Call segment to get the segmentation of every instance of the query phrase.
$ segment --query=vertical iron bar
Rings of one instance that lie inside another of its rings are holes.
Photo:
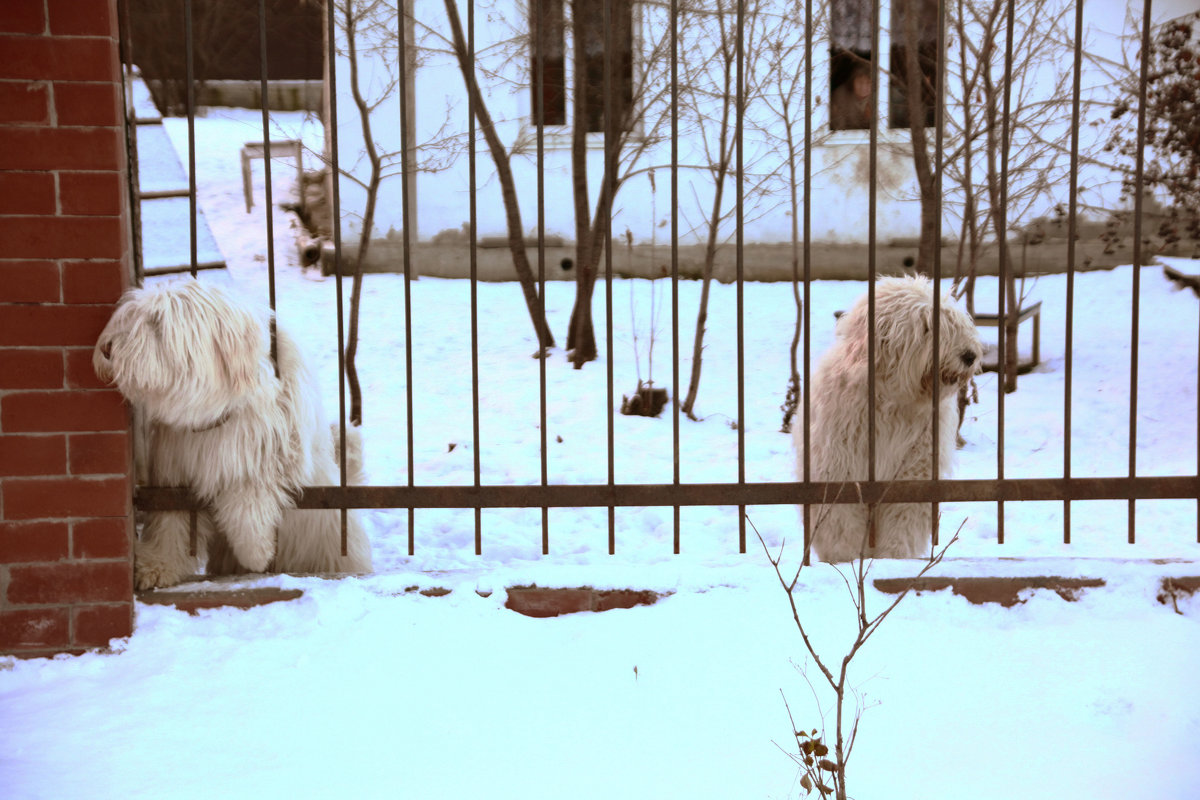
[[[735,137],[736,182],[735,204],[736,298],[736,331],[738,450],[738,484],[745,485],[745,429],[744,296],[744,199],[743,194],[744,164],[745,58],[744,46],[745,32],[745,0],[738,0],[735,60],[737,65],[738,77],[736,88]],[[746,505],[739,505],[738,527],[739,531],[739,553],[746,553]]]
[[[615,187],[614,140],[618,134],[614,111],[612,76],[613,60],[612,0],[604,0],[603,16],[605,29],[602,85],[604,97],[603,117],[604,121],[604,185],[600,194],[607,197],[603,218],[605,243],[606,365],[607,393],[606,397],[608,484],[612,493],[615,483],[615,437],[613,356],[614,352],[613,323],[612,223],[613,191]],[[608,507],[608,551],[610,555],[615,554],[615,504]]]
[[[537,226],[538,252],[538,314],[545,320],[546,296],[545,251],[545,203],[544,88],[545,52],[547,38],[543,25],[545,21],[545,6],[534,0],[534,23],[535,106],[534,111],[536,146]],[[543,487],[548,486],[548,449],[547,362],[549,354],[539,341],[539,419],[540,441],[540,480]],[[541,509],[542,554],[549,555],[549,506],[543,505]]]
[[[259,0],[258,11],[260,58],[260,101],[262,116],[264,156],[266,229],[268,280],[268,302],[271,313],[269,317],[269,353],[276,380],[280,377],[278,359],[275,279],[272,177],[269,118],[268,81],[268,68],[265,0]],[[342,516],[340,551],[343,556],[348,555],[348,541],[345,512]],[[275,532],[275,550],[278,551],[279,529],[277,525]]]
[[[936,178],[934,206],[939,210],[936,219],[932,258],[934,295],[933,310],[933,364],[940,364],[941,348],[940,329],[941,325],[942,231],[944,132],[944,104],[946,32],[944,3],[939,3],[936,40],[935,93],[935,130],[934,171]],[[931,440],[932,454],[931,480],[940,481],[942,466],[940,462],[940,426],[941,402],[940,369],[934,369],[934,390],[932,400]],[[935,549],[939,543],[939,503],[935,500],[931,505],[931,544]],[[915,9],[910,9],[910,13],[915,13]]]
[[[804,297],[802,310],[803,342],[803,376],[800,388],[802,405],[802,480],[807,483],[811,480],[811,407],[809,387],[811,364],[811,202],[812,161],[811,154],[812,136],[813,70],[812,66],[813,46],[813,26],[812,3],[805,3],[805,98],[803,171],[804,191],[803,222],[803,263]],[[811,537],[811,504],[805,503],[802,510],[804,545],[802,565],[808,565],[810,561]]]
[[[670,0],[670,16],[671,126],[671,259],[672,305],[672,341],[673,363],[672,386],[673,429],[672,440],[673,468],[673,484],[678,486],[681,481],[680,441],[681,437],[679,392],[680,382],[679,293],[679,272],[678,177],[679,169],[678,68],[678,0]],[[673,552],[679,555],[681,546],[681,512],[679,504],[673,507]]]
[[[198,267],[197,181],[196,174],[194,66],[193,21],[193,11],[192,0],[184,0],[185,16],[184,24],[185,32],[185,59],[186,105],[188,140],[189,217],[190,251],[190,274],[193,279],[197,277]]]
[[[477,238],[475,94],[476,90],[474,22],[475,0],[467,0],[467,42],[470,83],[468,94],[468,169],[469,191],[469,252],[471,339],[473,465],[474,488],[478,489],[481,484],[479,371],[478,336],[478,312],[477,289],[478,285],[477,260]],[[474,530],[475,552],[477,556],[482,554],[482,507],[476,503],[474,510]]]
[[[868,481],[876,480],[876,402],[875,398],[876,378],[876,337],[875,333],[876,313],[876,246],[877,232],[876,227],[878,160],[879,60],[879,29],[880,7],[879,0],[873,0],[872,5],[871,90],[870,105],[868,215],[868,445]],[[876,506],[872,505],[868,511],[868,547],[874,549],[876,536]]]
[[[130,231],[132,244],[130,277],[132,287],[144,286],[144,265],[142,249],[142,220],[140,204],[140,178],[137,136],[137,113],[133,95],[134,50],[132,40],[129,4],[128,0],[118,0],[119,50],[122,67],[121,116],[124,126],[124,147],[127,158],[128,178],[125,195],[130,209]],[[134,480],[136,485],[148,484],[148,477],[152,471],[143,414],[135,411],[132,419],[133,437]]]
[[[401,213],[403,221],[404,275],[404,401],[407,407],[406,440],[407,449],[408,487],[416,486],[416,473],[413,412],[413,296],[412,210],[408,189],[413,145],[408,141],[408,26],[404,21],[404,8],[410,7],[407,0],[397,0],[397,25],[400,30],[401,53],[400,66],[400,146],[405,180],[401,186]],[[413,554],[415,547],[416,523],[416,510],[409,506],[408,513],[408,553]]]
[[[189,229],[190,274],[193,279],[197,279],[198,267],[198,227],[195,131],[194,57],[193,34],[193,13],[192,0],[184,0],[185,66],[187,126],[188,132]],[[189,554],[194,557],[198,554],[198,519],[197,510],[189,510]]]
[[[1064,392],[1064,428],[1065,432],[1063,477],[1070,479],[1072,472],[1072,414],[1075,281],[1078,197],[1079,140],[1083,23],[1083,0],[1077,0],[1075,12],[1074,46],[1069,191],[1065,337]],[[1064,523],[1063,538],[1064,544],[1071,544],[1071,503],[1068,498],[1064,503]]]
[[[412,267],[411,241],[410,176],[409,126],[408,111],[408,77],[409,54],[407,36],[408,25],[404,19],[410,4],[407,0],[397,0],[397,32],[400,52],[399,65],[399,86],[401,141],[401,196],[402,248],[405,294],[406,381],[408,409],[407,418],[407,455],[408,485],[413,486],[413,461],[412,386],[411,311],[409,278]],[[412,557],[415,553],[415,511],[408,508],[408,555]]]
[[[1151,0],[1145,0],[1143,10],[1137,132],[1137,143],[1135,163],[1135,176],[1133,264],[1131,324],[1129,439],[1129,477],[1136,477],[1136,465],[1140,323],[1140,274],[1142,266],[1142,221],[1144,190],[1144,146],[1146,139],[1146,103],[1150,52]],[[1136,502],[1132,497],[1128,502],[1128,543],[1135,543]]]
[[[326,3],[328,34],[329,125],[327,129],[331,163],[331,196],[333,231],[338,364],[339,424],[339,486],[344,489],[347,481],[345,334],[342,275],[342,255],[340,201],[340,176],[338,150],[338,132],[336,62],[336,24],[333,2]],[[345,535],[348,513],[344,505],[341,511],[341,525],[343,533],[343,552],[345,552]]]
[[[1015,0],[1008,0],[1004,65],[1003,115],[1001,123],[1000,206],[1000,229],[996,232],[999,239],[998,345],[997,462],[997,478],[1003,481],[1005,461],[1005,387],[1007,375],[1006,342],[1007,327],[1006,304],[1009,259],[1007,206],[1008,194],[1008,168],[1009,164],[1011,92],[1013,60],[1013,44],[1015,25]],[[1003,500],[997,500],[997,539],[999,544],[1003,544],[1005,539],[1005,513]],[[1016,298],[1018,308],[1007,309],[1007,313],[1018,314],[1020,298]]]
[[[279,378],[277,339],[275,268],[273,213],[273,192],[271,163],[271,148],[269,123],[267,35],[265,0],[259,0],[258,7],[260,57],[260,87],[264,149],[266,226],[269,306],[272,312],[269,323],[270,331],[270,354],[276,378]],[[302,193],[303,187],[298,185],[297,191]],[[344,543],[342,555],[346,554]]]
[[[128,0],[118,0],[119,47],[123,81],[121,89],[122,109],[122,118],[124,122],[124,143],[127,159],[129,177],[126,196],[131,210],[132,260],[132,285],[141,286],[144,281],[144,270],[142,249],[139,164],[137,150],[137,115],[132,96],[134,58]]]

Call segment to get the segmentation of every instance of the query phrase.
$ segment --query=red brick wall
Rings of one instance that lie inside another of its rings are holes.
[[[1,0],[0,5],[0,653],[35,655],[82,651],[132,633],[132,574],[131,447],[128,415],[117,392],[100,384],[91,370],[91,348],[128,281],[131,250],[121,97],[116,0]]]

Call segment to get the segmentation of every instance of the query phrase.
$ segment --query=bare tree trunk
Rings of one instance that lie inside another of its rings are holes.
[[[445,0],[444,4],[451,27],[455,52],[466,85],[472,97],[475,116],[495,164],[505,210],[508,243],[514,266],[539,343],[539,350],[543,354],[556,343],[546,321],[536,281],[525,249],[523,228],[519,208],[519,202],[508,154],[499,138],[483,96],[475,80],[462,26],[454,0]]]
[[[584,0],[574,0],[571,12],[574,70],[572,133],[572,179],[576,240],[576,293],[569,324],[567,346],[574,368],[581,369],[583,364],[596,359],[598,355],[592,316],[592,301],[598,257],[594,262],[591,257],[593,232],[589,210],[587,163],[587,142],[588,98],[582,77],[587,73],[586,51],[582,44],[586,39],[584,19],[577,6]]]
[[[796,147],[791,122],[787,115],[787,104],[785,103],[784,126],[785,124],[788,161],[791,219],[792,280],[793,296],[796,308],[796,320],[789,352],[790,362],[790,373],[788,391],[785,399],[782,432],[790,432],[801,394],[802,387],[797,355],[803,331],[803,303],[800,290],[800,248],[798,227],[799,223],[800,207],[797,190]]]
[[[714,197],[708,223],[708,233],[703,270],[702,289],[697,315],[696,332],[694,339],[692,368],[687,395],[680,409],[691,419],[696,419],[694,409],[701,377],[703,346],[711,282],[717,248],[717,240],[722,212],[724,181],[728,174],[732,155],[729,129],[733,103],[732,94],[732,58],[724,24],[724,9],[720,8],[716,16],[721,32],[721,43],[724,59],[721,126],[718,141],[718,161],[713,169]]]
[[[921,198],[920,231],[916,269],[928,275],[932,268],[934,248],[941,246],[937,239],[937,226],[941,210],[937,204],[936,179],[929,154],[925,126],[925,82],[920,63],[920,44],[919,11],[914,0],[910,0],[905,8],[903,24],[905,43],[905,91],[911,137],[913,160]]]
[[[723,180],[728,167],[726,161],[723,157],[717,171],[717,178],[704,259],[702,287],[697,316],[693,350],[693,362],[687,395],[680,409],[690,418],[695,420],[694,406],[697,398],[702,366],[703,342],[706,327],[708,303],[717,247],[717,236],[723,196]]]
[[[975,291],[979,259],[982,244],[978,218],[976,194],[973,184],[971,162],[973,152],[969,143],[964,145],[964,175],[963,186],[964,196],[962,234],[960,236],[958,262],[956,268],[955,283],[962,281],[959,295],[965,297],[966,311],[973,317],[975,313]],[[968,143],[970,134],[967,128]]]
[[[573,174],[583,182],[582,196],[584,200],[581,211],[577,212],[585,222],[581,227],[577,220],[576,266],[576,297],[569,326],[568,348],[573,366],[577,369],[598,357],[592,314],[592,297],[606,243],[604,233],[610,222],[610,213],[614,197],[619,188],[614,175],[607,175],[601,185],[594,216],[588,221],[586,170],[586,162],[573,160]],[[619,148],[614,145],[610,158],[615,158]],[[575,171],[575,164],[583,165],[579,171]]]
[[[975,313],[975,292],[981,243],[981,234],[978,223],[974,188],[967,185],[964,194],[964,226],[965,235],[960,242],[960,253],[965,244],[966,250],[966,272],[962,287],[962,294],[966,300],[966,310],[973,317]],[[966,169],[966,181],[971,180],[971,170],[969,165]]]
[[[849,754],[846,745],[844,733],[845,699],[848,667],[851,659],[849,655],[843,658],[838,680],[835,689],[837,698],[836,707],[835,778],[834,790],[837,800],[849,800],[846,785],[846,762]]]
[[[350,314],[344,362],[350,396],[349,420],[352,425],[362,426],[362,395],[356,366],[363,266],[368,254],[373,225],[378,189],[382,179],[382,160],[374,143],[370,118],[370,109],[361,92],[358,67],[356,38],[357,32],[353,4],[350,0],[345,0],[343,8],[349,59],[351,91],[359,116],[367,155],[370,165],[370,177],[366,186],[367,200],[362,220],[358,252],[354,267],[350,304]]]
[[[1004,387],[1006,393],[1016,392],[1017,388],[1019,369],[1018,333],[1020,310],[1020,296],[1017,290],[1017,276],[1013,269],[1013,260],[1010,251],[1008,257],[1008,266],[1004,288],[1006,296],[1005,333],[1005,360],[1006,370]]]
[[[1017,319],[1015,280],[1010,249],[1006,246],[1008,233],[1002,211],[999,170],[997,163],[1000,146],[1000,125],[998,105],[998,92],[992,80],[990,70],[991,56],[994,51],[993,43],[989,42],[982,74],[985,95],[987,127],[986,132],[987,186],[993,229],[997,238],[1001,259],[1000,268],[1005,277],[1003,289],[1005,300],[1005,312],[1000,321],[1007,340],[1005,350],[998,362],[997,368],[1005,393],[1015,392],[1017,388],[1017,366],[1015,354]]]
[[[959,66],[963,89],[964,106],[963,113],[963,176],[962,187],[964,192],[963,233],[960,237],[958,263],[956,267],[955,282],[963,281],[960,293],[965,298],[966,310],[973,317],[975,313],[975,290],[981,239],[977,217],[975,188],[973,178],[974,138],[975,134],[971,110],[966,100],[971,91],[967,70],[966,30],[964,0],[958,0],[957,6],[958,16],[956,22],[959,45]],[[963,273],[963,257],[966,248],[966,273]]]

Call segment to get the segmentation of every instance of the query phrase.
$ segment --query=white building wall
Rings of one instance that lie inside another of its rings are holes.
[[[440,232],[460,230],[469,220],[468,109],[462,74],[448,50],[449,31],[443,0],[414,0],[418,62],[414,73],[416,158],[419,166],[414,204],[419,238],[427,241]],[[529,56],[521,39],[528,16],[525,0],[476,0],[475,12],[476,72],[501,138],[510,150],[526,235],[537,235],[537,168],[527,75]],[[814,42],[813,181],[810,211],[813,241],[866,242],[868,233],[868,138],[865,131],[828,131],[829,44],[820,21]],[[919,209],[911,159],[906,153],[908,132],[880,127],[875,228],[878,241],[917,236]],[[650,149],[638,163],[641,168],[655,166],[653,185],[645,173],[623,184],[614,209],[613,235],[620,238],[628,228],[637,242],[668,241],[671,209],[669,148],[665,142]],[[569,132],[547,127],[544,160],[545,233],[572,240],[574,231]],[[696,229],[711,202],[712,182],[687,165],[699,165],[697,133],[686,131],[680,137],[680,243],[701,243],[704,231]],[[351,96],[345,32],[339,28],[337,70],[338,160],[341,168],[365,179],[362,126]],[[765,175],[786,176],[783,150],[765,108],[756,103],[747,112],[745,146],[750,185]],[[785,181],[778,181],[772,194],[747,196],[744,233],[746,242],[790,241],[791,225]],[[1085,0],[1085,44],[1089,52],[1115,60],[1122,56],[1121,35],[1126,29],[1126,0]],[[395,0],[387,0],[391,41],[379,34],[364,36],[359,60],[367,95],[376,101],[396,71]],[[476,149],[477,236],[505,236],[504,208],[491,157],[481,136]],[[400,151],[399,98],[394,94],[381,102],[372,119],[374,138],[383,153]],[[375,223],[379,235],[402,229],[400,177],[387,178],[381,188]],[[345,176],[340,183],[344,240],[357,237],[366,193]],[[1118,189],[1107,172],[1085,167],[1079,179],[1089,202],[1115,204]],[[662,24],[647,7],[640,7],[634,22],[643,52],[665,36]],[[589,155],[589,186],[594,198],[604,171],[599,137]],[[1064,170],[1062,183],[1051,186],[1030,214],[1043,213],[1068,196]],[[1154,5],[1156,21],[1187,13],[1191,0],[1162,0]],[[1082,81],[1086,92],[1103,92],[1112,82],[1088,64]],[[959,227],[950,197],[943,229],[951,238]],[[1103,109],[1085,109],[1084,145],[1097,133],[1085,123]],[[886,77],[879,90],[881,119],[886,116]],[[1070,117],[1065,115],[1058,134],[1065,143],[1070,132]],[[888,53],[887,24],[880,33],[880,54]],[[1070,52],[1064,49],[1057,68],[1070,69]],[[460,17],[466,25],[466,3],[459,0]],[[398,171],[398,157],[390,159],[390,172]],[[732,185],[728,186],[727,207],[732,208]],[[725,225],[722,236],[732,236],[732,227]],[[571,78],[568,36],[568,84]],[[775,132],[774,140],[759,127]]]

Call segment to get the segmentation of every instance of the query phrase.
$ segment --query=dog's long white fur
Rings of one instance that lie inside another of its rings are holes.
[[[920,277],[884,278],[876,284],[875,323],[875,476],[877,480],[926,479],[951,475],[958,421],[957,392],[978,370],[983,350],[973,320],[947,297],[940,304],[939,363],[933,364],[933,290],[929,281]],[[835,342],[820,360],[810,380],[811,427],[810,442],[812,480],[834,482],[863,481],[869,478],[868,367],[868,299],[865,294],[837,322]],[[864,557],[911,558],[929,554],[933,521],[929,504],[880,503],[876,508],[875,548],[869,548],[869,509],[859,502],[815,505],[810,509],[811,543],[821,561],[842,562]],[[802,479],[803,425],[793,425],[798,477]],[[935,373],[939,380],[939,405],[936,456],[932,426]]]
[[[340,510],[295,510],[292,494],[302,486],[337,484],[337,430],[323,415],[314,380],[294,340],[281,327],[277,332],[278,379],[269,353],[268,309],[255,307],[231,292],[191,279],[127,292],[96,344],[92,361],[97,375],[116,384],[129,402],[143,409],[151,426],[150,479],[156,485],[188,487],[206,506],[199,516],[199,540],[207,556],[206,571],[212,575],[262,571],[363,573],[371,570],[370,545],[355,512],[348,515],[348,556],[341,556]],[[135,583],[139,589],[170,586],[194,574],[198,559],[190,554],[187,512],[150,512],[135,551]],[[357,429],[347,429],[348,482],[362,483],[362,441]]]

